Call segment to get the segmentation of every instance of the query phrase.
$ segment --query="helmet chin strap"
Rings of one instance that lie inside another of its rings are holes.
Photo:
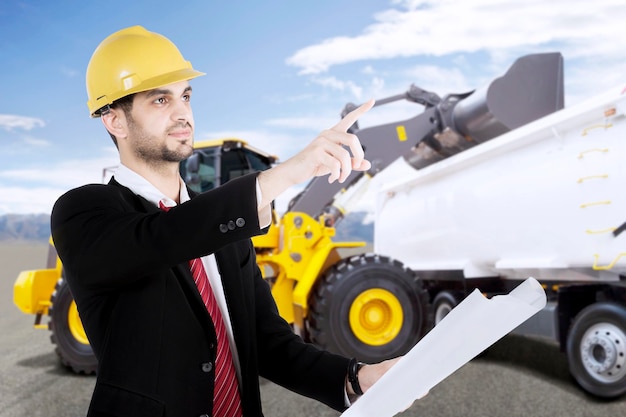
[[[103,116],[107,114],[111,111],[111,108],[109,104],[107,104],[97,111],[94,113],[100,116]]]

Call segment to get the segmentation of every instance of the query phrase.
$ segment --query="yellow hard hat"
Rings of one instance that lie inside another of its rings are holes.
[[[102,108],[127,95],[149,90],[173,83],[194,78],[205,74],[193,69],[190,62],[185,60],[176,46],[167,38],[159,34],[151,32],[140,26],[133,26],[114,33],[103,40],[94,52],[87,67],[86,78],[86,83],[88,98],[87,104],[92,117],[99,117]]]

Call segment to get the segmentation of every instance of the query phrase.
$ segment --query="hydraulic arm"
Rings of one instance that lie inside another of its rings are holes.
[[[423,112],[410,119],[362,129],[355,123],[349,132],[357,134],[364,148],[366,157],[373,164],[369,172],[353,172],[343,184],[335,183],[329,185],[325,178],[314,178],[300,194],[293,198],[289,205],[289,211],[306,213],[316,219],[324,213],[328,225],[332,225],[344,216],[341,205],[336,203],[343,193],[360,182],[365,182],[386,168],[399,157],[403,157],[414,169],[419,169],[563,108],[563,60],[560,53],[531,54],[519,58],[502,77],[496,79],[484,88],[461,94],[450,94],[442,98],[436,94],[412,85],[405,93],[378,100],[374,106],[380,106],[396,101],[405,100],[424,106]],[[342,112],[342,116],[357,106],[349,102]]]

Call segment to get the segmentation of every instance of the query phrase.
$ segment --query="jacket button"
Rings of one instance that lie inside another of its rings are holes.
[[[228,232],[228,226],[225,224],[220,224],[219,227],[220,232],[224,233]]]
[[[234,230],[236,228],[235,223],[235,222],[231,220],[232,221],[229,221],[227,226],[229,230]]]
[[[213,368],[213,364],[211,362],[207,362],[202,364],[202,371],[206,373],[207,373],[211,372]]]
[[[245,221],[242,217],[236,219],[236,224],[238,227],[242,227],[245,226]]]
[[[198,417],[211,417],[207,414],[203,414]]]

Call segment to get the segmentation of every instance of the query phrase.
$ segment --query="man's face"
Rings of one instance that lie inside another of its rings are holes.
[[[190,156],[193,151],[193,118],[190,101],[192,90],[187,80],[159,88],[135,94],[131,112],[127,116],[128,138],[128,145],[137,158],[151,164],[163,162],[179,162]]]

